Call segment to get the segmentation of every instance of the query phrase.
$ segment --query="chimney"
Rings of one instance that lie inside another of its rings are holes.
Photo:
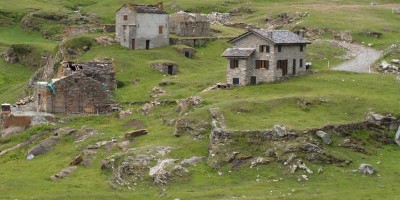
[[[298,34],[300,38],[302,38],[303,40],[304,36],[304,30],[299,30],[299,34]]]
[[[160,2],[158,2],[157,6],[160,10],[164,10],[163,3],[161,0]]]

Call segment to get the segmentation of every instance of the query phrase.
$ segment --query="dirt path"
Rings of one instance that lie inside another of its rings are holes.
[[[351,55],[352,59],[332,68],[333,70],[348,71],[363,73],[375,73],[372,68],[372,65],[382,56],[382,52],[360,45],[356,44],[352,44],[344,42],[336,41],[330,41],[336,45],[341,47],[347,50],[349,55]]]

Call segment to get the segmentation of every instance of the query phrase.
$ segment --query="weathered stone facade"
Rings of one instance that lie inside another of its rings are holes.
[[[167,12],[163,10],[163,6],[161,2],[158,5],[153,5],[126,4],[119,9],[116,14],[116,39],[121,45],[130,49],[148,49],[160,47],[164,46],[169,45],[169,37],[168,22],[169,16]]]
[[[57,79],[53,79],[51,83],[43,82],[38,82],[35,90],[37,110],[53,113],[62,113],[71,114],[86,113],[90,114],[111,112],[112,108],[112,104],[115,102],[112,99],[112,90],[116,88],[115,72],[112,63],[94,62],[82,62],[78,63],[68,62],[63,62],[60,67]]]
[[[270,82],[287,78],[287,77],[298,76],[306,74],[305,60],[306,56],[306,44],[310,43],[297,35],[288,31],[275,31],[251,30],[236,38],[229,41],[235,46],[226,50],[221,56],[228,58],[227,71],[227,83],[235,85],[257,84],[263,82]]]
[[[170,15],[169,22],[169,28],[170,32],[183,37],[205,37],[210,36],[210,22],[206,14],[192,13],[188,13],[181,11]]]

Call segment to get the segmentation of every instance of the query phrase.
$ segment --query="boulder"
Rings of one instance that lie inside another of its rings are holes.
[[[80,155],[76,157],[75,157],[73,161],[70,162],[70,166],[74,166],[78,165],[83,161],[83,157]]]
[[[282,137],[288,134],[287,133],[287,132],[285,127],[277,124],[273,126],[274,131],[276,132],[278,136]]]
[[[392,58],[391,63],[396,64],[400,64],[400,60],[398,59],[393,59]]]
[[[142,115],[148,115],[152,109],[153,108],[153,104],[149,103],[146,103],[141,107]]]
[[[124,119],[128,116],[132,115],[132,111],[129,109],[130,110],[122,111],[119,113],[119,117],[120,119]]]
[[[328,134],[326,132],[322,131],[318,131],[317,130],[316,135],[321,138],[324,143],[330,145],[328,144],[332,144],[332,140]]]
[[[400,125],[395,135],[395,140],[396,144],[400,146]]]
[[[178,164],[176,164],[177,160],[175,159],[166,159],[158,161],[157,165],[151,168],[150,167],[149,175],[153,181],[154,184],[159,185],[166,185],[168,182],[176,177],[181,177],[185,176],[189,174],[189,171],[184,167]]]
[[[187,166],[194,165],[205,160],[205,157],[195,156],[192,157],[187,159],[184,159],[183,162],[182,160],[180,164],[183,166]]]
[[[362,165],[361,163],[357,171],[358,172],[364,174],[368,174],[370,175],[375,173],[376,172],[375,168],[374,168],[369,164],[362,163]]]
[[[144,135],[148,133],[148,130],[146,129],[142,129],[140,130],[133,131],[127,132],[125,133],[125,137],[129,138],[133,138]]]
[[[21,132],[25,130],[25,127],[15,126],[11,126],[5,129],[1,130],[0,134],[0,138],[2,138],[16,134]]]
[[[39,143],[37,146],[33,148],[28,151],[28,155],[32,155],[36,156],[41,155],[46,153],[52,149],[52,147],[56,146],[59,140],[59,137],[53,136],[39,142]]]
[[[89,51],[91,48],[92,47],[86,45],[81,48],[85,51]]]
[[[66,168],[62,170],[56,174],[50,177],[53,181],[55,181],[59,179],[65,178],[66,177],[73,172],[77,170],[77,166],[72,166],[67,168]]]
[[[272,162],[271,161],[271,160],[267,158],[259,157],[258,157],[252,161],[251,164],[250,168],[252,168],[259,165],[266,165]]]

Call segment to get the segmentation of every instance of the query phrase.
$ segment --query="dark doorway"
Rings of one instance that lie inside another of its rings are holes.
[[[239,85],[240,83],[239,82],[239,78],[233,78],[233,85]]]
[[[131,49],[134,50],[135,48],[135,39],[132,39],[131,44]]]
[[[169,66],[168,67],[168,73],[169,75],[173,75],[173,66],[171,65]]]
[[[277,63],[277,68],[282,70],[282,76],[286,76],[288,73],[288,61],[286,60],[278,60]]]
[[[147,50],[150,49],[150,40],[146,40],[146,48]]]
[[[251,76],[251,84],[255,85],[257,83],[256,80],[256,76]]]
[[[190,52],[188,51],[184,51],[184,56],[188,58],[190,58]]]

